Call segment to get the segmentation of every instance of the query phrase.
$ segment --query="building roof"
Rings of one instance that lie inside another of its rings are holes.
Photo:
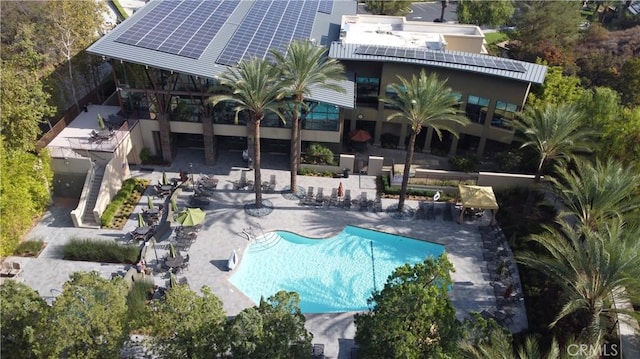
[[[370,44],[366,47],[356,43],[335,42],[330,46],[329,57],[340,60],[406,63],[411,64],[446,68],[477,73],[485,75],[501,77],[531,83],[542,84],[546,75],[547,67],[542,65],[520,61],[505,59],[488,55],[456,51],[432,51],[424,50],[424,54],[440,54],[443,59],[422,59],[415,56],[395,55],[408,48],[379,45],[374,47],[384,51],[367,51],[364,47],[371,48]],[[497,59],[514,70],[509,70],[483,65],[487,62],[495,63]],[[446,58],[461,58],[465,61],[447,61]]]
[[[363,15],[343,16],[341,32],[341,42],[346,43],[354,43],[362,45],[382,45],[423,49],[441,50],[447,47],[446,36],[464,38],[469,51],[481,53],[486,53],[484,46],[484,34],[480,28],[474,25],[437,23],[420,21],[411,21],[401,16]]]
[[[153,0],[88,48],[89,53],[123,61],[186,74],[210,78],[214,78],[239,61],[251,57],[267,57],[266,49],[277,48],[283,50],[295,39],[305,38],[327,46],[338,39],[342,16],[356,13],[357,3],[350,0],[245,0],[167,1]],[[338,95],[325,90],[312,90],[310,99],[349,108],[354,108],[354,87],[352,81],[342,81],[342,85],[347,93]]]

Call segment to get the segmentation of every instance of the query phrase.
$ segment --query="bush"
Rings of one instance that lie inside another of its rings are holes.
[[[304,157],[305,163],[312,164],[323,164],[332,165],[335,163],[334,159],[334,155],[332,151],[328,148],[320,144],[316,143],[312,143],[309,147]]]
[[[126,303],[127,303],[128,312],[127,316],[129,320],[128,324],[131,329],[139,329],[145,327],[148,323],[150,311],[147,302],[153,294],[154,288],[154,282],[149,280],[138,280],[133,283],[127,295]]]
[[[334,177],[335,174],[329,171],[322,171],[322,172],[307,168],[305,168],[301,167],[298,172],[299,175],[315,176],[320,177]]]
[[[84,238],[73,238],[66,244],[62,248],[63,259],[81,261],[88,261],[106,263],[120,263],[131,264],[136,262],[140,252],[139,246],[135,245],[123,245],[113,242]]]
[[[442,190],[424,189],[416,189],[408,187],[407,190],[407,195],[416,196],[433,197],[437,191],[441,193],[441,201],[446,201],[452,197]],[[384,175],[378,177],[378,184],[382,186],[381,192],[385,194],[392,195],[399,195],[401,190],[400,186],[391,186],[389,176]]]
[[[471,172],[473,171],[478,160],[475,155],[468,155],[464,156],[457,156],[448,160],[454,171]]]
[[[139,156],[142,163],[146,163],[150,160],[151,156],[150,149],[144,146],[140,152]]]
[[[102,226],[108,226],[113,221],[114,217],[134,192],[143,193],[149,181],[131,178],[124,181],[121,188],[106,208],[101,217],[101,222]]]
[[[44,247],[44,241],[37,239],[39,240],[29,240],[21,242],[15,249],[14,254],[18,256],[37,256]]]

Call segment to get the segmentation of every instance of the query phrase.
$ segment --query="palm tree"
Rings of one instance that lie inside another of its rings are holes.
[[[281,99],[286,96],[287,92],[283,90],[280,82],[278,69],[267,61],[255,58],[250,60],[243,61],[235,68],[230,68],[218,79],[219,87],[226,89],[230,93],[213,95],[207,100],[208,104],[214,106],[223,101],[227,101],[235,104],[235,121],[238,122],[238,116],[241,111],[249,111],[249,121],[248,126],[249,134],[253,133],[253,141],[249,140],[249,155],[253,158],[254,170],[255,208],[262,208],[261,168],[260,125],[267,112],[275,113],[284,123],[284,118],[278,106]]]
[[[524,134],[527,139],[520,148],[533,147],[540,156],[535,177],[535,183],[539,183],[545,167],[552,161],[558,158],[568,159],[578,152],[591,152],[585,141],[591,132],[581,128],[585,120],[585,115],[572,104],[548,104],[543,108],[539,107],[529,108],[520,116],[520,121],[512,121],[513,126]]]
[[[399,119],[409,121],[411,132],[405,162],[400,197],[397,210],[403,212],[410,169],[414,152],[415,141],[423,126],[431,126],[440,138],[442,138],[442,131],[448,131],[457,137],[458,135],[455,129],[455,125],[466,125],[469,121],[455,106],[459,103],[456,95],[446,85],[446,80],[440,81],[434,73],[427,77],[423,69],[418,78],[415,74],[410,81],[398,75],[399,84],[391,84],[390,88],[397,96],[379,98],[382,102],[390,104],[398,110],[389,116],[386,120]]]
[[[612,300],[620,300],[624,292],[620,288],[634,289],[639,287],[637,279],[640,275],[640,254],[634,231],[627,230],[620,220],[615,219],[601,226],[597,232],[586,229],[576,230],[567,222],[559,220],[560,229],[546,227],[546,233],[534,235],[529,239],[544,247],[549,254],[545,255],[527,252],[517,256],[519,262],[545,273],[561,286],[566,297],[566,302],[552,323],[551,328],[567,316],[577,314],[582,321],[582,336],[585,341],[599,346],[606,331],[607,320],[623,310],[611,306]]]
[[[625,169],[621,164],[610,159],[604,162],[597,159],[595,164],[582,160],[577,160],[573,169],[557,166],[558,178],[550,178],[559,194],[560,199],[568,210],[561,212],[559,217],[575,216],[580,224],[591,230],[595,230],[599,224],[613,218],[623,219],[623,215],[631,212],[640,207],[640,196],[637,191],[640,180],[640,174]]]
[[[306,96],[309,96],[311,88],[322,88],[341,93],[345,92],[344,88],[339,85],[338,81],[345,79],[343,66],[336,59],[329,59],[326,55],[326,48],[317,46],[312,41],[303,40],[291,42],[285,54],[273,49],[272,53],[275,57],[277,65],[280,70],[283,82],[287,83],[292,93],[292,100],[293,104],[291,121],[292,125],[290,165],[290,187],[293,194],[297,193],[297,173],[301,155],[300,150],[300,115],[301,109],[305,107],[304,101]]]

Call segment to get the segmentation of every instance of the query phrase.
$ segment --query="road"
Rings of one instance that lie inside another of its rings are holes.
[[[441,1],[432,1],[428,2],[415,2],[410,5],[412,12],[406,15],[407,20],[432,22],[435,19],[439,19],[440,17],[442,5],[441,6]],[[445,11],[444,21],[456,21],[457,19],[456,11],[458,3],[450,1]],[[368,13],[363,3],[358,4],[358,14],[366,14]]]

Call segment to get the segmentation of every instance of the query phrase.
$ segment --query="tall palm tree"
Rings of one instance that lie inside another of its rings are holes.
[[[249,111],[249,121],[248,125],[249,139],[253,134],[253,139],[249,143],[249,155],[253,158],[254,174],[255,208],[262,208],[261,167],[260,124],[268,112],[274,113],[284,122],[284,117],[279,108],[279,103],[282,98],[287,96],[287,92],[283,90],[280,82],[278,69],[267,61],[255,58],[243,61],[235,68],[229,68],[218,80],[219,87],[228,91],[230,93],[213,95],[207,100],[208,104],[214,106],[223,101],[227,101],[235,104],[235,120],[237,124],[239,112]]]
[[[533,147],[539,155],[539,159],[535,177],[535,183],[539,183],[545,167],[552,161],[559,158],[567,159],[579,152],[591,152],[585,141],[592,132],[582,128],[585,118],[585,114],[572,104],[548,104],[544,108],[540,107],[529,108],[520,116],[520,120],[512,122],[513,126],[524,134],[526,140],[521,147]]]
[[[290,188],[292,193],[297,193],[297,173],[301,155],[300,142],[300,130],[301,110],[305,107],[304,103],[305,97],[310,95],[311,88],[322,88],[341,93],[345,92],[344,88],[339,85],[338,81],[345,79],[343,66],[337,60],[328,58],[326,54],[326,48],[317,46],[312,42],[307,40],[293,41],[284,54],[276,50],[272,51],[281,74],[283,82],[287,83],[292,93],[292,116],[291,121],[292,127],[290,165]]]
[[[640,208],[640,194],[638,190],[640,182],[640,174],[626,169],[619,163],[610,159],[605,161],[598,160],[594,163],[582,160],[577,160],[571,170],[562,166],[557,166],[558,178],[550,178],[559,194],[560,199],[568,209],[560,213],[560,217],[575,216],[580,224],[594,231],[598,225],[604,221],[614,218],[622,219],[623,215]]]
[[[396,96],[379,98],[382,102],[392,105],[397,111],[388,116],[387,120],[400,119],[409,122],[410,130],[410,137],[406,157],[398,207],[399,212],[403,212],[408,182],[410,166],[413,158],[415,141],[423,126],[431,126],[442,140],[442,131],[448,131],[458,138],[458,134],[455,129],[456,125],[466,125],[469,121],[455,106],[459,103],[456,95],[446,85],[446,80],[439,80],[434,73],[427,77],[423,69],[419,76],[413,75],[410,81],[398,75],[399,83],[390,84],[390,90],[394,92]]]
[[[548,254],[544,255],[528,252],[518,255],[517,260],[550,276],[561,287],[566,298],[566,302],[550,326],[554,327],[561,319],[576,313],[582,321],[582,338],[590,343],[598,345],[606,332],[606,319],[625,311],[611,306],[612,300],[620,300],[623,293],[619,288],[638,288],[638,278],[640,274],[640,257],[639,246],[634,238],[636,232],[627,230],[620,220],[615,219],[601,226],[598,231],[584,230],[575,230],[567,221],[559,221],[560,229],[546,227],[546,233],[534,235],[530,239],[545,248]]]

